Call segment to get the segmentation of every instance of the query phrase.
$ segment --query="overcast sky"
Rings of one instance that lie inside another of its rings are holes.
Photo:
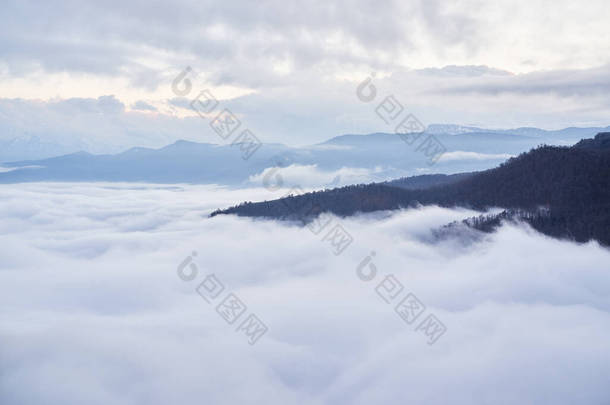
[[[219,2],[202,0],[154,1],[7,1],[3,2],[0,27],[0,140],[26,135],[36,135],[54,142],[157,146],[179,138],[212,142],[216,141],[206,122],[184,119],[193,112],[182,108],[203,89],[208,89],[264,141],[292,144],[314,143],[343,133],[361,133],[392,130],[373,113],[377,103],[391,94],[425,123],[451,123],[489,127],[536,126],[546,128],[573,126],[604,126],[610,124],[610,9],[604,0],[590,0],[585,5],[565,0],[452,1],[418,0],[388,2],[370,1],[256,1]],[[192,91],[182,99],[176,97],[170,83],[188,65],[194,70]],[[365,104],[356,97],[356,86],[374,71],[377,100]]]

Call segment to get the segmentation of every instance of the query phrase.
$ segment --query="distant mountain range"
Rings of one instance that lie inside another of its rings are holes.
[[[239,145],[221,145],[180,141],[159,149],[133,148],[119,154],[94,155],[84,152],[80,152],[42,159],[33,159],[4,163],[0,166],[0,183],[43,181],[111,181],[134,182],[220,184],[234,186],[260,185],[258,178],[265,169],[276,167],[304,166],[327,173],[341,184],[351,184],[361,182],[380,181],[422,173],[451,173],[477,171],[496,166],[508,158],[541,144],[556,145],[569,145],[585,137],[590,137],[604,129],[597,128],[568,128],[556,131],[548,131],[535,128],[521,128],[510,130],[491,130],[453,125],[430,125],[423,136],[433,135],[447,150],[432,168],[426,156],[414,146],[406,143],[397,134],[377,133],[365,135],[342,135],[319,144],[301,147],[291,147],[280,144],[264,144],[248,159],[244,161]],[[39,138],[0,143],[0,156],[24,154],[28,156],[61,150],[57,145],[47,148]],[[357,169],[351,177],[332,173],[345,168]]]
[[[502,220],[518,218],[529,223],[536,229],[548,235],[567,238],[580,242],[594,239],[605,245],[610,245],[610,132],[599,134],[592,139],[583,140],[571,147],[542,146],[510,159],[498,167],[476,173],[466,173],[450,176],[418,176],[389,182],[350,186],[299,195],[292,195],[278,200],[243,204],[214,212],[212,216],[224,214],[289,220],[310,221],[322,213],[329,212],[340,216],[432,204],[449,207],[460,206],[483,210],[494,207],[500,207],[508,209],[499,215],[472,220],[466,224],[481,230],[490,230]]]

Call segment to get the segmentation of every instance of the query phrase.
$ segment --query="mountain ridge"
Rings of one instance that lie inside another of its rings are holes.
[[[217,144],[180,140],[160,148],[136,147],[114,154],[75,153],[40,159],[32,159],[6,163],[2,166],[13,170],[0,171],[0,183],[12,183],[42,181],[110,181],[164,183],[220,184],[231,186],[254,186],[253,179],[260,178],[265,170],[271,168],[285,168],[290,166],[315,167],[317,171],[325,173],[322,177],[332,179],[347,169],[355,169],[360,173],[367,173],[361,177],[343,177],[340,184],[349,184],[367,178],[371,181],[396,179],[417,173],[429,173],[431,169],[427,157],[413,145],[408,145],[398,134],[379,132],[365,135],[343,135],[332,138],[320,144],[300,147],[292,147],[275,143],[265,143],[247,160],[243,159],[239,144]],[[434,173],[445,174],[478,171],[493,167],[505,160],[507,155],[515,155],[543,143],[561,145],[577,142],[583,137],[574,138],[573,131],[577,134],[593,129],[569,129],[552,132],[547,136],[516,135],[498,130],[490,132],[468,132],[450,127],[444,132],[463,131],[456,135],[446,134],[434,135],[448,152],[434,164]],[[325,180],[316,186],[323,186],[331,180]]]
[[[583,140],[571,147],[541,146],[508,160],[497,167],[476,173],[464,174],[453,181],[443,184],[434,184],[418,188],[402,188],[385,183],[351,186],[287,197],[277,200],[243,204],[214,212],[210,216],[226,214],[277,219],[308,221],[325,212],[345,217],[355,214],[423,205],[458,206],[482,210],[494,207],[535,212],[545,206],[549,213],[536,229],[546,234],[558,237],[568,237],[579,242],[583,242],[594,239],[605,245],[610,245],[610,133],[600,133],[593,139]]]

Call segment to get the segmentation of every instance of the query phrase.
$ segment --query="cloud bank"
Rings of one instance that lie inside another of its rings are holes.
[[[260,173],[250,177],[249,182],[254,186],[262,184],[272,184],[273,180],[279,177],[282,179],[282,184],[294,184],[306,188],[336,187],[345,185],[376,182],[388,180],[389,176],[383,172],[381,168],[374,169],[343,167],[337,170],[323,170],[318,168],[317,165],[303,165],[293,164],[286,167],[270,167],[265,169]]]
[[[503,226],[499,232],[464,243],[452,238],[433,243],[430,229],[475,214],[469,210],[432,207],[334,220],[350,233],[354,242],[338,257],[321,237],[297,225],[231,217],[206,218],[209,211],[247,199],[273,199],[285,190],[228,190],[207,186],[46,183],[3,187],[0,196],[0,340],[0,399],[13,404],[189,403],[197,400],[217,404],[252,403],[292,404],[451,403],[604,403],[609,401],[610,349],[610,284],[608,276],[610,253],[594,243],[582,245],[550,239],[521,226]],[[268,325],[269,331],[253,346],[195,292],[196,285],[212,272]],[[428,346],[426,336],[405,323],[375,292],[376,285],[391,273],[448,327],[446,332],[434,345]],[[197,280],[184,282],[175,274],[178,265],[196,250]],[[379,272],[376,279],[364,283],[354,271],[368,255]]]

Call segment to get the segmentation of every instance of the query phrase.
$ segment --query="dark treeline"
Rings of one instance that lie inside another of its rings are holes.
[[[384,184],[411,190],[430,188],[436,186],[442,186],[454,183],[467,178],[476,173],[458,173],[449,175],[441,174],[418,175],[418,176],[407,177],[385,182]]]
[[[499,207],[527,212],[539,212],[543,206],[545,214],[523,219],[543,233],[557,237],[566,237],[580,242],[595,239],[606,245],[610,245],[610,133],[600,133],[593,139],[584,140],[571,147],[542,146],[510,159],[496,168],[476,173],[462,174],[448,178],[431,178],[434,181],[401,179],[393,182],[351,186],[287,197],[277,200],[254,203],[244,203],[228,209],[215,211],[212,216],[220,214],[236,214],[242,216],[308,220],[322,212],[330,212],[340,216],[344,216],[381,210],[389,210],[418,205],[436,204],[447,207],[460,206],[481,210],[492,207]],[[504,218],[489,219],[498,222]],[[438,181],[443,184],[439,185],[430,184]],[[399,186],[408,183],[408,188]]]

